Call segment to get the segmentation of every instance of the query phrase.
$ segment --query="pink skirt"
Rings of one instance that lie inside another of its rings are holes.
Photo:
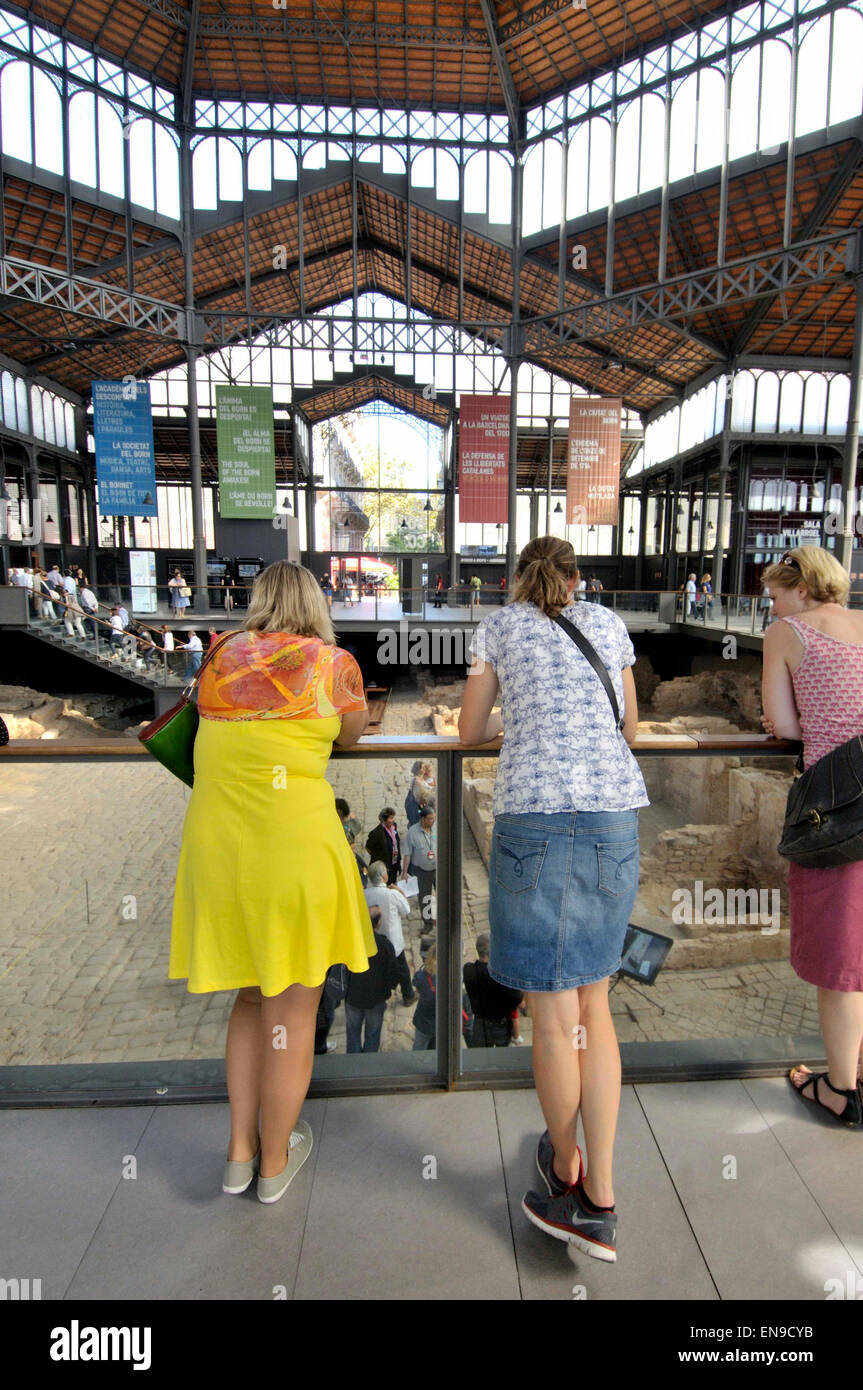
[[[831,868],[808,868],[793,863],[789,865],[788,885],[790,916],[790,963],[800,979],[822,988],[842,992],[863,992],[863,860]]]

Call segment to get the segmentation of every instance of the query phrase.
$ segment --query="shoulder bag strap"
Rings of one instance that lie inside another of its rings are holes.
[[[617,727],[622,730],[623,726],[623,720],[620,715],[616,694],[607,670],[591,643],[571,622],[559,615],[552,620],[573,640],[593,668],[600,680],[610,701]]]

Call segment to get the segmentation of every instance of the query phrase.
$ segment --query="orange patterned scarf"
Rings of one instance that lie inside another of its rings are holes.
[[[222,639],[219,648],[203,672],[198,690],[198,711],[203,718],[222,720],[290,719],[324,718],[366,708],[361,672],[354,658],[347,651],[327,645],[319,639],[277,632],[243,631]]]

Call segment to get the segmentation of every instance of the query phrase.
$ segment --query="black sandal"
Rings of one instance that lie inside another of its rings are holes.
[[[799,1068],[793,1068],[788,1075],[789,1082],[793,1088],[809,1106],[815,1105],[825,1117],[848,1127],[859,1127],[863,1118],[863,1097],[861,1093],[860,1083],[852,1090],[843,1090],[832,1086],[827,1072],[819,1073],[810,1073],[806,1080],[800,1085],[795,1084],[791,1074]],[[819,1098],[817,1086],[819,1081],[824,1081],[834,1094],[846,1097],[846,1104],[842,1112],[835,1112]],[[810,1085],[814,1087],[811,1099],[803,1094]]]

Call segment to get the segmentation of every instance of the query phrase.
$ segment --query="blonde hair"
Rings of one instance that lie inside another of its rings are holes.
[[[436,973],[436,947],[433,943],[429,948],[424,960],[422,968],[430,975]]]
[[[336,645],[336,639],[325,596],[310,570],[294,562],[280,560],[269,565],[256,578],[243,629],[269,632],[285,632],[293,635],[315,637],[329,645]]]
[[[814,602],[829,602],[846,605],[850,588],[850,580],[848,574],[829,550],[816,546],[802,546],[787,552],[787,558],[795,564],[779,562],[768,567],[762,575],[761,584],[791,589],[803,585]]]
[[[532,540],[521,552],[516,569],[512,602],[532,602],[550,617],[555,618],[570,602],[569,585],[574,578],[578,582],[579,572],[574,551],[569,541],[548,535]]]

